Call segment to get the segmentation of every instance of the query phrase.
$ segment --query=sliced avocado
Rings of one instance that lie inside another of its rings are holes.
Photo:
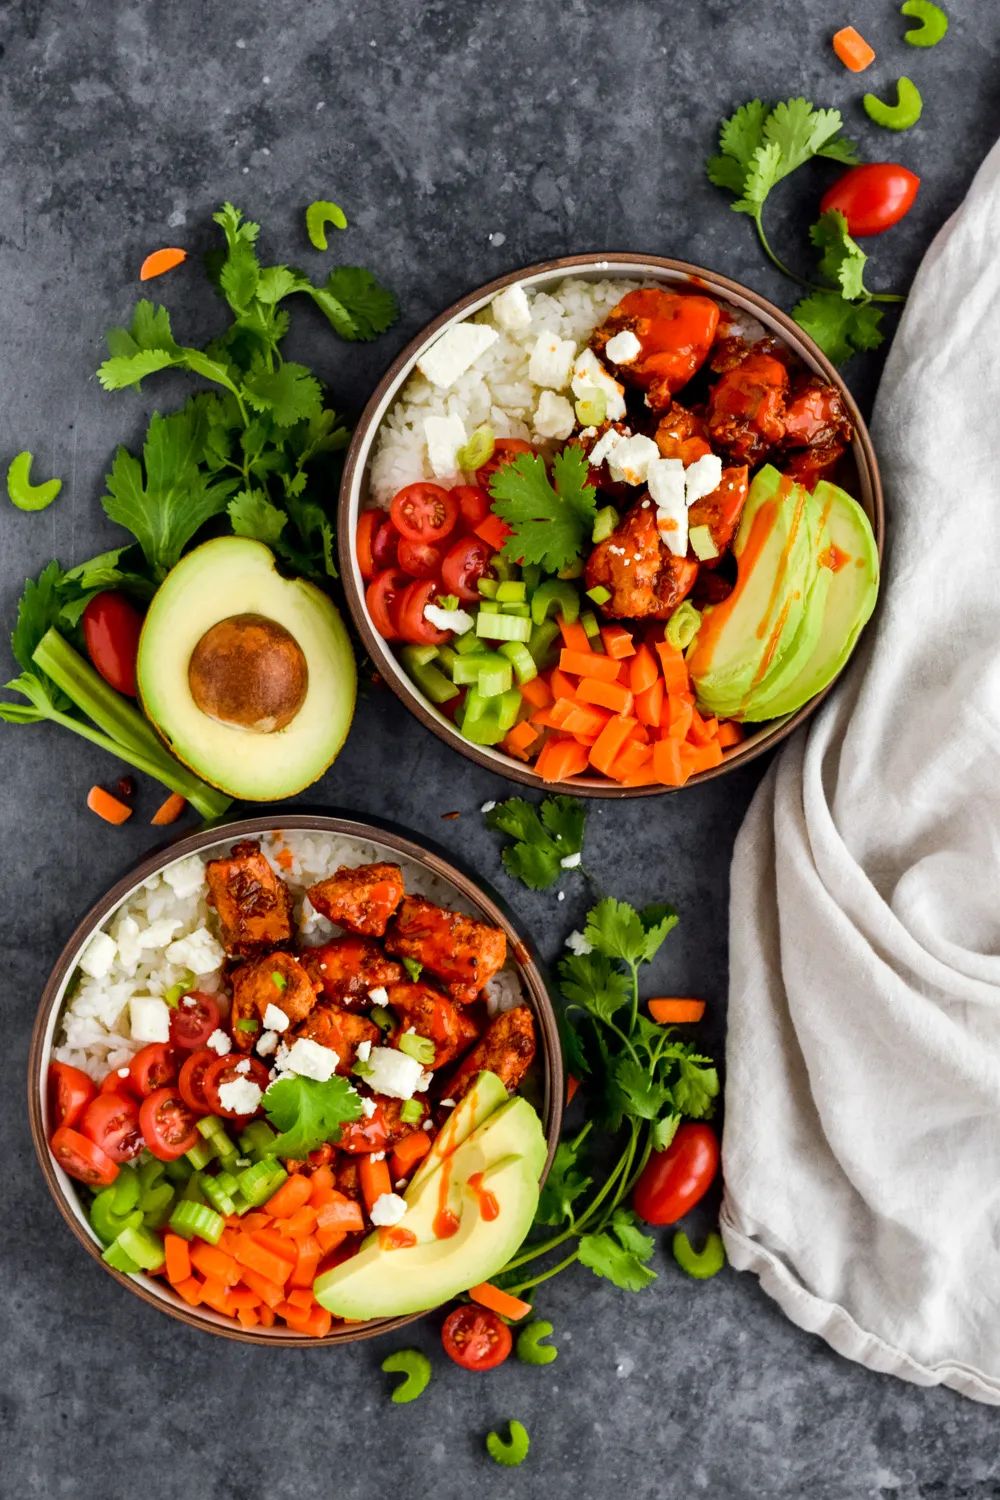
[[[749,697],[780,665],[793,644],[804,615],[806,599],[817,568],[807,522],[808,493],[769,464],[760,470],[752,482],[733,548],[738,567],[737,583],[725,601],[705,611],[693,649],[686,660],[701,705],[718,716],[742,718]]]
[[[746,718],[771,718],[793,712],[825,688],[843,668],[875,606],[879,584],[878,551],[869,521],[861,506],[843,489],[822,480],[816,487],[812,498],[825,518],[829,544],[820,558],[821,569],[829,581],[824,596],[816,596],[815,609],[823,604],[816,646],[797,674],[767,698],[765,711],[753,700],[747,710]]]
[[[138,682],[143,708],[170,749],[205,780],[238,798],[265,802],[292,795],[320,777],[342,748],[353,716],[356,693],[356,667],[347,632],[335,606],[317,587],[303,580],[282,577],[270,550],[258,541],[225,536],[202,545],[185,556],[161,584],[146,616],[138,652]]]
[[[428,1310],[496,1274],[521,1245],[531,1226],[538,1203],[539,1178],[547,1150],[540,1119],[526,1099],[515,1097],[490,1114],[484,1124],[473,1130],[436,1168],[406,1190],[407,1211],[397,1228],[416,1237],[414,1242],[391,1248],[388,1233],[375,1231],[351,1258],[319,1277],[314,1284],[315,1298],[334,1315],[360,1321]],[[459,1221],[457,1231],[441,1239],[434,1231],[442,1210],[448,1210]],[[491,1194],[498,1212],[491,1218],[482,1213],[485,1193]]]
[[[414,1192],[420,1183],[460,1144],[494,1112],[507,1102],[508,1096],[505,1086],[496,1074],[484,1070],[477,1077],[450,1115],[435,1138],[429,1152],[410,1181],[408,1192]]]

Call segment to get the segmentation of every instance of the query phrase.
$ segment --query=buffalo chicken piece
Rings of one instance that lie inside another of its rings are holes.
[[[707,526],[719,555],[728,549],[734,537],[748,493],[749,473],[746,464],[723,469],[721,482],[716,490],[693,503],[688,510],[689,527]]]
[[[313,982],[298,959],[290,954],[278,951],[244,962],[232,972],[232,1006],[230,1023],[235,1049],[249,1052],[265,1028],[264,1015],[271,1004],[283,1011],[292,1026],[307,1019],[316,1004],[317,996]],[[257,1021],[253,1028],[239,1023]]]
[[[293,898],[262,852],[259,842],[250,840],[235,844],[229,855],[208,862],[205,870],[209,891],[209,899],[218,914],[223,946],[230,957],[253,957],[263,949],[272,950],[290,942],[292,935],[291,915]]]
[[[414,1122],[402,1121],[401,1114],[404,1101],[375,1094],[375,1112],[370,1118],[363,1116],[342,1126],[340,1137],[336,1143],[338,1150],[352,1154],[362,1154],[380,1151],[390,1148],[405,1137],[422,1128],[429,1111],[426,1100],[417,1096],[412,1102],[420,1106],[423,1114]]]
[[[452,998],[463,1004],[471,1002],[505,963],[507,951],[506,936],[500,929],[461,913],[441,908],[422,898],[406,896],[386,937],[384,946],[389,953],[416,960],[445,983]]]
[[[434,1060],[426,1065],[431,1070],[440,1068],[462,1053],[478,1038],[478,1029],[470,1017],[450,1000],[426,984],[418,983],[392,985],[388,991],[389,1005],[400,1018],[402,1030],[414,1029],[417,1034],[435,1042]]]
[[[386,957],[377,943],[358,937],[344,936],[317,947],[304,950],[300,957],[301,963],[325,1000],[348,1004],[367,1003],[370,990],[398,983],[403,977],[404,971],[401,965]]]
[[[810,377],[795,387],[785,410],[782,449],[793,454],[783,467],[786,474],[810,489],[836,465],[853,436],[853,426],[837,388]]]
[[[332,1004],[319,1003],[292,1034],[292,1038],[306,1038],[335,1052],[338,1057],[336,1072],[345,1076],[349,1074],[357,1059],[357,1049],[360,1043],[367,1041],[374,1045],[378,1043],[380,1033],[376,1024],[364,1016]]]
[[[674,401],[661,419],[655,433],[655,440],[661,456],[667,458],[679,458],[686,466],[711,453],[703,417]]]
[[[704,364],[715,338],[720,314],[718,305],[709,298],[693,294],[680,294],[657,287],[632,290],[615,306],[590,340],[593,351],[610,366],[617,378],[646,392],[646,405],[653,411],[665,411],[670,405],[673,397]],[[620,334],[631,334],[633,339],[613,344],[609,351],[608,344]]]
[[[623,502],[632,498],[633,487],[623,480],[612,478],[609,461],[606,456],[598,463],[589,462],[587,483],[598,489],[603,494]],[[602,422],[598,427],[585,429],[572,440],[574,446],[580,447],[588,458],[608,431],[613,430],[625,438],[632,435],[631,428],[623,421]]]
[[[739,362],[726,369],[710,390],[707,415],[707,429],[713,447],[726,453],[732,461],[756,466],[784,436],[786,399],[789,382],[788,371],[784,363],[773,354],[753,345]]]
[[[400,866],[389,863],[377,863],[356,867],[342,866],[333,875],[309,888],[308,895],[315,910],[332,922],[350,932],[368,936],[384,936],[387,925],[403,898],[404,884]]]
[[[652,502],[647,498],[638,502],[626,515],[610,537],[595,546],[586,563],[585,575],[587,590],[604,586],[612,597],[599,607],[610,618],[634,619],[649,618],[666,619],[691,590],[698,572],[698,562],[672,554],[661,539]]]
[[[534,1021],[530,1009],[523,1004],[496,1015],[477,1045],[468,1053],[446,1084],[446,1097],[458,1101],[468,1089],[480,1071],[487,1070],[493,1072],[500,1078],[509,1092],[516,1090],[534,1059],[536,1047]]]

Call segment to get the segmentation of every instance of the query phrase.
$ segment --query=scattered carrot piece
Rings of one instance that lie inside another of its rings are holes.
[[[648,1008],[653,1021],[663,1025],[693,1023],[701,1020],[705,1011],[705,1002],[697,999],[674,997],[649,999]]]
[[[617,682],[610,682],[588,676],[580,682],[577,692],[579,702],[592,704],[608,709],[617,714],[624,715],[631,715],[634,703],[633,694],[628,688]]]
[[[172,793],[157,809],[151,820],[152,826],[166,826],[175,822],[181,815],[187,805],[186,799],[178,793]]]
[[[376,1160],[372,1154],[360,1156],[359,1163],[359,1179],[363,1198],[369,1214],[378,1198],[392,1192],[392,1188],[388,1165],[384,1159]]]
[[[610,624],[601,627],[600,633],[606,654],[615,659],[620,660],[634,656],[636,651],[632,634],[620,625]]]
[[[832,46],[837,57],[846,68],[855,73],[863,71],[875,60],[876,52],[853,26],[846,26],[837,31],[832,38]]]
[[[531,1304],[520,1299],[488,1282],[485,1282],[469,1289],[468,1295],[475,1302],[513,1321],[518,1321],[531,1312]]]
[[[191,1277],[191,1263],[188,1242],[180,1236],[172,1233],[167,1233],[164,1238],[164,1246],[166,1261],[166,1273],[168,1281],[176,1288]]]
[[[742,742],[744,733],[740,725],[731,721],[724,721],[719,724],[717,739],[722,748],[728,748]]]
[[[426,1131],[418,1130],[400,1140],[393,1149],[391,1157],[392,1178],[407,1177],[417,1164],[430,1151],[431,1141]]]
[[[521,684],[520,691],[523,698],[535,708],[545,708],[553,701],[553,692],[543,676],[537,676],[528,682]]]
[[[587,747],[571,739],[563,738],[554,738],[549,740],[543,748],[535,764],[535,768],[541,778],[546,781],[566,780],[586,769],[588,758]]]
[[[620,716],[615,716],[609,720],[589,753],[590,764],[597,770],[607,775],[622,749],[631,736],[636,720]]]
[[[87,798],[87,808],[105,821],[113,825],[121,825],[131,817],[133,809],[125,803],[112,795],[99,785],[95,785],[90,788]]]
[[[184,262],[187,257],[187,251],[178,247],[164,247],[147,255],[141,264],[139,275],[141,281],[152,279],[169,271]]]
[[[589,677],[613,683],[618,679],[619,664],[612,658],[593,652],[586,652],[568,647],[563,649],[560,656],[559,667],[562,672],[582,677]]]

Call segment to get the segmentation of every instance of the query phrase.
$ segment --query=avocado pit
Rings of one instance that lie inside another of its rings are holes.
[[[285,728],[295,717],[304,703],[308,685],[308,669],[305,655],[293,635],[279,622],[258,614],[246,613],[227,617],[211,626],[200,638],[189,660],[188,679],[192,698],[202,713],[221,723],[264,735]]]

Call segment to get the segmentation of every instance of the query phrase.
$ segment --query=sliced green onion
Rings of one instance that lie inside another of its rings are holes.
[[[423,1105],[415,1099],[410,1099],[403,1102],[400,1112],[400,1119],[403,1123],[412,1124],[419,1122],[423,1117]]]
[[[684,600],[675,610],[667,622],[665,633],[668,643],[676,649],[684,650],[691,644],[698,632],[701,622],[701,613],[688,600]]]
[[[189,1240],[195,1237],[200,1238],[211,1244],[217,1244],[225,1227],[223,1217],[205,1204],[182,1200],[175,1208],[169,1220],[169,1228],[182,1237]]]
[[[430,1039],[411,1032],[405,1032],[400,1037],[397,1043],[399,1050],[417,1061],[424,1067],[433,1062],[436,1050],[434,1042]]]
[[[239,1031],[251,1033],[256,1032],[260,1027],[260,1023],[257,1019],[251,1018],[243,1018],[235,1022],[234,1029]]]
[[[491,426],[484,424],[473,430],[468,439],[456,452],[456,465],[462,472],[470,472],[483,466],[493,455],[495,448],[495,436]]]
[[[384,1006],[374,1005],[369,1013],[371,1020],[383,1031],[387,1032],[393,1029],[395,1022],[392,1012]],[[414,980],[419,976],[413,975]]]
[[[531,621],[517,616],[484,613],[482,605],[476,620],[476,632],[481,638],[500,640],[518,640],[527,643],[531,635]]]
[[[596,514],[592,530],[592,541],[596,544],[602,542],[612,535],[619,521],[619,515],[616,509],[610,505],[602,508]]]
[[[575,405],[575,410],[578,421],[585,427],[598,426],[605,421],[607,413],[607,398],[605,392],[596,387],[584,387]]]
[[[612,596],[611,591],[602,585],[598,585],[587,591],[587,597],[599,606],[608,602]]]
[[[178,1006],[180,999],[192,989],[196,981],[196,976],[190,971],[186,971],[181,979],[167,989],[163,997],[168,1006],[174,1009]]]
[[[272,982],[279,993],[284,993],[287,987],[288,980],[283,974],[278,971],[272,971],[270,977]]]
[[[700,561],[710,561],[719,555],[711,534],[710,528],[706,525],[699,525],[691,528],[689,534],[690,546]]]
[[[423,970],[423,964],[413,958],[403,957],[401,961],[404,968],[412,981],[417,983]]]

